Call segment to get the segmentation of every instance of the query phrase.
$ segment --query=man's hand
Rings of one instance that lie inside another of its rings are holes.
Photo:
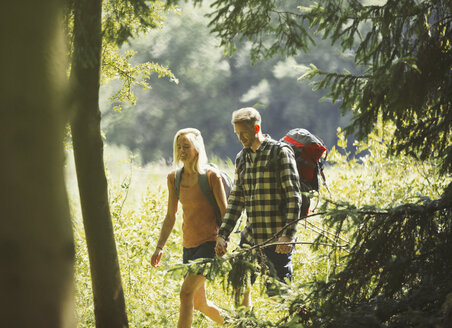
[[[293,245],[292,244],[288,244],[286,245],[277,245],[275,251],[276,253],[285,254],[289,253],[292,249]],[[279,236],[278,242],[290,243],[294,241],[293,240],[291,237],[285,236],[281,236],[280,238]]]
[[[227,241],[224,240],[221,236],[217,236],[216,241],[215,252],[218,257],[222,257],[227,251]]]

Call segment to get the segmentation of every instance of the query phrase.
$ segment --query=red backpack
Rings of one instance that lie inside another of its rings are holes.
[[[326,160],[328,152],[326,146],[322,140],[305,129],[300,128],[296,128],[289,131],[284,137],[280,139],[280,142],[290,145],[294,152],[303,191],[307,191],[314,190],[319,191],[319,182],[318,175],[320,174],[325,183],[325,178],[323,170],[322,156],[325,152],[325,156],[323,160]]]

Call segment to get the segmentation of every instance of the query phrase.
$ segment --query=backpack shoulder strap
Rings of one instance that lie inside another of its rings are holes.
[[[235,169],[238,174],[238,179],[237,183],[240,185],[242,181],[242,177],[246,167],[246,162],[244,150],[242,149],[237,155],[235,161]]]
[[[180,187],[181,179],[181,175],[183,171],[183,167],[178,169],[177,169],[175,173],[175,189],[177,197],[177,199],[179,199]]]
[[[290,152],[294,153],[294,151],[291,146],[285,143],[280,141],[276,141],[272,150],[271,151],[270,157],[268,165],[273,165],[275,169],[276,173],[276,177],[278,185],[281,185],[280,173],[281,169],[281,165],[279,157],[280,152],[283,148],[287,148],[290,149]]]
[[[272,166],[273,162],[278,170],[279,170],[280,165],[279,156],[280,151],[285,147],[289,149],[293,154],[293,150],[291,146],[287,144],[280,141],[276,141],[271,151],[269,162]]]
[[[201,190],[204,196],[209,203],[212,207],[214,209],[217,220],[217,223],[220,222],[219,227],[221,224],[221,214],[212,190],[209,183],[207,170],[205,174],[198,173],[198,182]]]
[[[245,163],[245,155],[243,149],[236,155],[235,164],[236,168],[241,169],[242,167]]]

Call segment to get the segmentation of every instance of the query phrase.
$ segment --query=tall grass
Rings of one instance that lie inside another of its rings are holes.
[[[166,213],[167,194],[166,177],[171,168],[161,164],[151,164],[141,168],[125,150],[109,147],[106,151],[106,164],[112,216],[130,327],[176,327],[179,309],[179,293],[184,275],[183,271],[167,271],[182,262],[182,218],[179,210],[175,227],[165,247],[161,268],[155,268],[150,265],[150,260],[158,238],[162,221]],[[92,293],[87,249],[78,197],[78,192],[72,155],[68,152],[67,169],[67,183],[73,219],[73,226],[76,249],[75,276],[76,292],[76,314],[79,327],[95,327]],[[251,291],[256,315],[274,319],[285,315],[279,304],[267,299],[258,282]],[[294,256],[295,280],[306,279],[314,273],[317,266],[308,247],[299,247]],[[230,310],[234,309],[232,298],[224,291],[220,280],[208,281],[207,290],[208,298],[223,309]],[[201,314],[196,312],[193,327],[212,327],[213,323]],[[312,239],[312,232],[301,229],[299,239]],[[231,251],[238,243],[239,233],[231,235]],[[225,169],[232,173],[233,169],[231,161]],[[216,164],[222,164],[217,159]]]
[[[106,150],[106,163],[112,216],[130,327],[142,328],[149,327],[176,327],[179,309],[179,293],[185,272],[168,270],[182,262],[182,218],[178,212],[177,222],[165,248],[160,267],[154,269],[149,263],[158,238],[162,221],[166,213],[167,192],[166,177],[171,168],[159,163],[141,167],[138,160],[121,149],[110,147]],[[339,130],[339,144],[331,153],[330,158],[336,165],[325,168],[332,200],[352,202],[357,205],[374,204],[383,207],[413,199],[421,195],[436,198],[448,181],[438,179],[435,164],[419,163],[405,157],[385,157],[384,131],[379,131],[365,144],[357,144],[358,150],[368,153],[359,160],[349,158],[346,149],[345,139]],[[89,264],[72,158],[68,154],[67,167],[67,181],[73,220],[73,225],[76,250],[75,273],[76,297],[76,314],[79,328],[95,327]],[[333,250],[328,245],[314,253],[309,244],[324,230],[321,217],[314,216],[298,226],[297,239],[308,244],[297,246],[293,259],[294,269],[294,279],[293,288],[299,292],[308,291],[308,282],[316,280],[327,280],[333,264],[325,254]],[[289,303],[267,297],[259,281],[252,287],[253,314],[262,319],[275,322],[287,315]],[[222,279],[215,279],[207,285],[208,298],[221,307],[229,311],[234,310],[233,299],[223,289]],[[213,327],[213,323],[196,311],[193,326],[202,328]],[[232,234],[230,250],[238,244],[239,234]],[[320,197],[331,198],[326,189],[322,187]],[[232,171],[232,162],[225,169]]]

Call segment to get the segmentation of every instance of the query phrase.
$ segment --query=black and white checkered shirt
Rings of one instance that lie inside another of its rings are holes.
[[[226,241],[245,208],[247,216],[247,223],[242,235],[251,244],[260,243],[270,238],[289,222],[299,218],[301,203],[301,195],[299,177],[293,152],[287,147],[283,147],[270,137],[266,137],[262,144],[257,149],[254,157],[251,149],[245,148],[237,155],[236,162],[234,185],[228,200],[228,206],[219,233]],[[283,232],[282,236],[288,236],[293,238],[296,231],[296,223]],[[279,170],[278,165],[275,160],[279,161]],[[274,152],[278,155],[274,156]]]

